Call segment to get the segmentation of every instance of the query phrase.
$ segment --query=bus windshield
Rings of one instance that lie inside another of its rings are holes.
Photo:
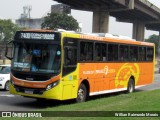
[[[33,43],[15,43],[15,52],[12,64],[12,69],[14,70],[27,72],[44,73],[59,73],[60,71],[60,60],[61,56],[60,45],[56,44],[49,44],[45,43],[41,44]]]

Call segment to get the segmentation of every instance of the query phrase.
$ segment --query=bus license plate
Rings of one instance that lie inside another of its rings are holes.
[[[28,94],[33,94],[33,90],[25,90],[25,93]]]

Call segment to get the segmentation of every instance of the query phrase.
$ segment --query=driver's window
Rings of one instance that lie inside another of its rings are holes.
[[[77,49],[75,48],[66,47],[65,50],[65,66],[75,66],[77,62]]]

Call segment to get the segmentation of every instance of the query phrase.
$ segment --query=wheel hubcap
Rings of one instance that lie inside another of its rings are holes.
[[[79,89],[78,94],[78,99],[81,101],[85,100],[84,99],[84,95],[85,97],[83,89]]]
[[[129,91],[130,93],[133,92],[133,85],[131,84],[129,88]]]

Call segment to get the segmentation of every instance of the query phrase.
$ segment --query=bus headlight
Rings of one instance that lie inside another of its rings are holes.
[[[56,81],[48,85],[47,84],[46,90],[49,90],[54,87],[58,85],[59,84],[59,80],[57,81]]]

